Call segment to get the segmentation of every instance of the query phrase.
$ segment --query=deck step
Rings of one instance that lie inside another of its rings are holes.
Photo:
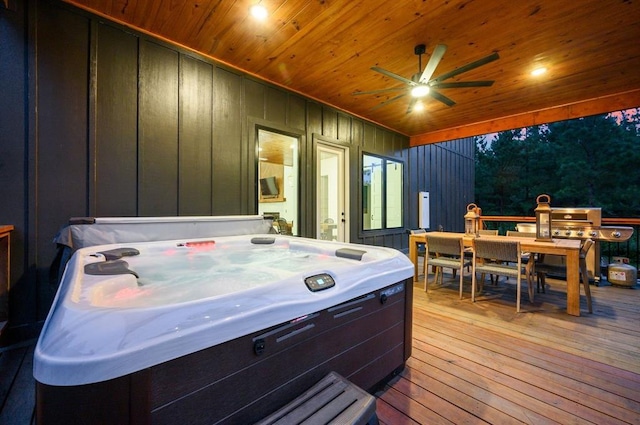
[[[329,424],[378,425],[378,420],[376,414],[376,402],[374,397],[341,376],[335,372],[331,372],[314,386],[282,408],[261,421],[255,425],[293,425],[304,424],[325,425]]]

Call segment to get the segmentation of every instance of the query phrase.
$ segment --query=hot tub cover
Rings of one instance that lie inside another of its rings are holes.
[[[78,217],[70,219],[69,224],[63,227],[54,238],[55,243],[66,246],[74,250],[86,247],[107,244],[131,242],[145,242],[169,240],[180,238],[200,238],[205,237],[265,233],[269,233],[272,226],[271,220],[266,220],[263,216],[257,215],[251,216],[239,215],[237,216],[191,216],[169,217]]]

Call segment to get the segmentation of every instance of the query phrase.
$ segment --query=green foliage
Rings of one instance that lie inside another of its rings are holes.
[[[515,215],[532,216],[536,197],[543,192],[551,196],[552,206],[573,207],[602,207],[603,217],[640,217],[640,109],[635,109],[622,112],[588,117],[498,133],[489,141],[485,136],[476,139],[476,169],[475,184],[476,202],[483,210],[483,215]]]

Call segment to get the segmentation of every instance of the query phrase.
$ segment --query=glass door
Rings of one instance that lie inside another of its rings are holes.
[[[346,200],[347,196],[348,180],[347,163],[345,159],[348,152],[348,148],[323,143],[319,142],[316,146],[317,170],[316,180],[317,212],[317,239],[348,242],[348,224],[347,220],[348,214]]]

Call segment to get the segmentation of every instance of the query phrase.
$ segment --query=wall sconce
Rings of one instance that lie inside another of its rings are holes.
[[[552,220],[551,216],[552,210],[550,204],[550,196],[546,194],[541,194],[536,199],[537,206],[535,210],[536,222],[536,241],[541,241],[548,242],[552,240]]]
[[[479,209],[476,204],[472,203],[467,205],[467,212],[464,217],[465,219],[465,234],[470,235],[477,237],[479,236],[479,224],[480,220]]]

